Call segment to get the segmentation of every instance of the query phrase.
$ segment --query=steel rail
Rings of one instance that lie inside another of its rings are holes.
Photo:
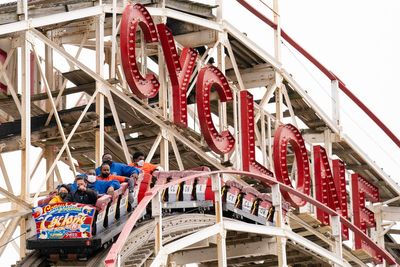
[[[281,28],[281,37],[284,39],[299,52],[306,58],[324,74],[332,81],[337,80],[340,88],[355,104],[369,116],[376,125],[380,127],[383,132],[400,148],[400,139],[378,118],[359,98],[355,96],[339,77],[329,70],[320,62],[307,51],[302,47],[293,39]],[[256,9],[250,4],[245,0],[238,0],[236,1],[273,29],[277,30],[277,25],[272,21]]]
[[[372,240],[362,231],[348,220],[332,209],[326,206],[322,203],[305,194],[304,194],[289,186],[277,181],[272,177],[242,171],[232,170],[224,170],[220,171],[215,171],[192,175],[172,181],[163,185],[157,185],[145,193],[145,196],[127,221],[116,242],[112,246],[104,262],[105,266],[115,266],[117,263],[119,254],[128,239],[130,233],[150,201],[161,191],[169,187],[195,178],[201,176],[209,176],[219,174],[241,175],[251,177],[259,181],[264,185],[269,187],[273,185],[278,185],[281,191],[284,191],[294,195],[306,201],[331,216],[337,216],[342,224],[348,227],[354,234],[358,234],[367,245],[376,251],[391,265],[396,265],[396,262],[392,255],[382,248]]]

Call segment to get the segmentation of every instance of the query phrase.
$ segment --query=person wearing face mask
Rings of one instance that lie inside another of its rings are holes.
[[[94,191],[98,194],[102,195],[103,194],[113,194],[114,190],[116,190],[120,188],[120,183],[117,181],[101,181],[97,180],[95,175],[94,174],[94,170],[90,170],[85,174],[80,174],[76,177],[80,177],[83,178],[86,183],[86,187]],[[75,183],[71,185],[71,191],[74,192],[79,189],[79,187],[77,183],[77,181],[75,181]]]
[[[129,166],[133,166],[138,168],[142,170],[144,174],[145,173],[147,174],[151,174],[156,170],[161,171],[163,170],[161,166],[159,166],[146,162],[145,161],[145,154],[139,150],[132,155],[133,161],[133,163],[129,164]]]
[[[135,178],[140,173],[139,169],[133,166],[129,166],[125,164],[117,162],[112,161],[112,155],[109,153],[105,153],[102,158],[102,163],[107,163],[110,167],[110,174],[120,176],[129,177],[133,177]],[[96,175],[100,177],[101,171],[101,166],[96,168]]]
[[[130,177],[119,176],[110,174],[110,165],[109,167],[108,163],[103,163],[101,166],[101,172],[100,176],[97,176],[97,180],[100,181],[113,181],[111,180],[117,181],[120,183],[122,183],[127,182],[128,184],[129,193],[133,193],[134,185],[134,180]]]
[[[52,198],[49,202],[49,204],[61,203],[66,202],[63,200],[65,200],[69,193],[69,191],[70,191],[68,186],[64,184],[63,184],[59,186],[57,195]]]
[[[76,189],[76,190],[71,193],[66,197],[65,202],[73,202],[78,203],[95,205],[97,200],[97,192],[89,188],[88,189],[88,184],[84,177],[84,175],[78,175],[75,179],[75,181],[73,185],[75,185]]]

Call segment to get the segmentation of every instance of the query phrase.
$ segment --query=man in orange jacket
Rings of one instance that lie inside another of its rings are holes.
[[[133,161],[133,163],[129,164],[129,166],[133,166],[140,169],[146,174],[151,174],[156,170],[162,171],[163,170],[162,167],[149,163],[145,162],[145,154],[139,150],[132,155]]]

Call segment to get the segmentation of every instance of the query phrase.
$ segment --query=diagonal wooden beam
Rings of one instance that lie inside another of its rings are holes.
[[[22,210],[24,211],[16,210],[12,210],[10,211],[0,212],[0,224],[9,220],[10,219],[18,217],[27,215],[27,214],[31,213],[31,210]]]
[[[56,105],[54,102],[49,85],[41,65],[40,60],[36,51],[36,49],[34,45],[32,45],[32,50],[34,54],[39,71],[45,86],[44,86],[48,96],[56,121],[60,134],[62,138],[63,142],[66,142],[67,139],[66,139],[63,127],[61,123],[61,120],[58,113]],[[74,164],[72,160],[72,155],[70,151],[69,146],[66,146],[66,150],[68,157],[71,169],[75,177],[76,173],[76,170]]]
[[[33,207],[28,203],[26,202],[21,199],[20,199],[14,195],[10,193],[6,190],[1,187],[0,188],[0,194],[1,194],[7,197],[13,202],[25,208],[31,209]]]
[[[10,181],[7,170],[4,163],[2,155],[0,153],[0,167],[6,184],[7,188],[7,190],[12,194],[14,194],[12,186],[10,182]],[[1,215],[0,217],[1,219]]]
[[[1,257],[6,247],[8,242],[14,233],[18,225],[21,218],[19,217],[15,218],[9,223],[9,224],[0,239],[0,257]]]

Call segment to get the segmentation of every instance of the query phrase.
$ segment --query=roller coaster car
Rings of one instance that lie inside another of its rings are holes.
[[[36,236],[27,240],[27,249],[34,250],[39,250],[41,254],[47,255],[52,259],[85,259],[94,252],[112,241],[115,236],[119,234],[122,229],[127,218],[128,202],[128,183],[122,183],[120,189],[116,190],[113,195],[104,195],[98,198],[95,206],[77,203],[66,203],[48,204],[51,198],[48,197],[38,202],[39,206],[33,209],[32,215],[35,221],[36,227]]]
[[[201,176],[202,173],[211,171],[210,169],[205,167],[185,171],[167,172],[156,172],[154,175],[157,181],[155,185],[163,185],[165,184],[181,178],[193,175],[198,175],[198,177],[170,186],[162,192],[163,209],[187,209],[196,208],[209,209],[213,207],[214,199],[214,194],[211,188],[211,179],[207,176]]]
[[[275,207],[272,204],[272,199],[270,195],[265,193],[259,193],[257,190],[250,186],[243,187],[243,186],[235,181],[229,180],[224,184],[222,189],[223,199],[223,209],[234,217],[261,224],[266,224],[274,222]],[[285,202],[282,208],[284,217],[291,205]]]
[[[113,195],[104,195],[99,197],[95,206],[73,203],[48,204],[51,196],[39,201],[39,206],[33,209],[32,215],[36,224],[37,235],[27,240],[27,249],[34,250],[39,250],[41,254],[49,256],[51,260],[64,259],[86,259],[93,253],[103,247],[108,246],[121,231],[131,211],[143,198],[152,186],[166,184],[188,176],[195,176],[195,178],[169,186],[162,193],[162,207],[165,213],[187,211],[191,209],[196,209],[207,212],[213,210],[215,200],[210,177],[204,174],[211,170],[205,167],[184,171],[155,172],[152,176],[148,174],[140,175],[135,185],[133,193],[129,192],[127,183],[122,183],[120,189],[116,190]],[[274,220],[274,208],[269,194],[262,194],[250,186],[244,187],[235,181],[227,180],[221,187],[223,206],[226,215],[241,219],[251,223],[266,224]],[[284,213],[289,209],[289,205],[284,204],[283,209]],[[142,215],[147,214],[145,209]],[[128,201],[130,194],[132,198]]]

